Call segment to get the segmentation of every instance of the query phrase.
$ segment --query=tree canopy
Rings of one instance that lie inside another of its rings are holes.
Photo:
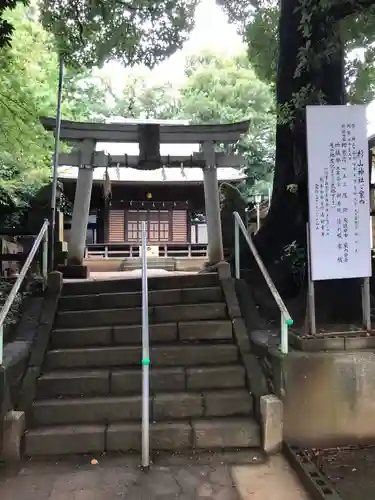
[[[146,67],[142,67],[129,71],[126,77],[124,85],[120,96],[115,94],[111,89],[109,90],[113,98],[113,103],[112,114],[116,116],[141,119],[173,119],[178,117],[179,113],[179,104],[180,94],[178,86],[168,81],[155,82],[153,72]]]
[[[13,34],[11,46],[7,45],[0,49],[0,205],[11,207],[24,203],[50,177],[53,146],[53,137],[45,132],[39,121],[40,114],[55,115],[58,73],[58,56],[54,47],[52,36],[47,33],[38,21],[36,11],[32,8],[19,7],[6,14],[7,23],[15,28]],[[70,70],[66,73],[63,106],[63,113],[66,118],[81,119],[100,118],[98,108],[102,111],[105,107],[105,95],[99,87],[100,80],[87,72],[80,75],[75,71]]]
[[[375,97],[375,9],[372,0],[326,0],[322,1],[310,0],[299,0],[295,2],[297,10],[305,12],[301,19],[300,32],[308,35],[315,14],[319,13],[322,23],[333,22],[335,26],[335,30],[344,48],[345,54],[345,79],[348,101],[355,103],[367,103]],[[269,83],[276,84],[277,66],[280,44],[279,36],[280,0],[218,0],[228,14],[231,21],[236,23],[248,46],[248,55],[258,76]],[[299,56],[302,60],[309,52],[309,59],[312,55],[311,45],[300,46]],[[325,57],[329,56],[330,47],[324,50]]]
[[[251,128],[249,134],[239,145],[240,152],[248,158],[249,186],[261,179],[269,180],[273,164],[274,118],[272,97],[269,88],[257,78],[244,52],[233,57],[204,52],[191,56],[186,60],[185,79],[180,85],[166,81],[155,82],[153,72],[145,67],[131,70],[125,80],[121,96],[114,92],[104,70],[78,69],[67,68],[64,76],[63,115],[65,119],[100,121],[115,116],[140,118],[185,119],[198,123],[209,122],[230,122],[251,118]],[[0,86],[0,204],[12,206],[25,202],[50,176],[53,138],[44,131],[39,121],[39,115],[54,115],[56,107],[56,89],[58,77],[58,57],[53,38],[39,23],[37,9],[20,7],[7,14],[8,21],[15,29],[11,45],[0,50],[0,63],[2,68]]]
[[[101,64],[108,59],[116,59],[124,63],[126,67],[140,63],[151,66],[173,54],[186,39],[194,24],[194,12],[199,0],[52,0],[42,0],[41,5],[42,21],[44,26],[55,35],[59,49],[70,63],[77,65],[92,66]]]
[[[0,7],[0,49],[5,46],[10,46],[12,37],[14,30],[14,25],[9,20],[5,18],[7,11],[10,10],[15,9],[19,4],[26,5],[28,4],[28,0],[2,0]]]

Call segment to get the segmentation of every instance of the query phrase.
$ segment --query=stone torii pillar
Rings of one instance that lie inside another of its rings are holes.
[[[213,141],[205,141],[202,148],[205,161],[205,166],[203,169],[204,187],[205,205],[207,226],[208,244],[208,264],[212,265],[224,260],[221,223],[219,189],[217,174],[217,169],[215,163],[215,153]]]
[[[93,164],[93,159],[96,143],[92,140],[84,140],[79,144],[80,162],[75,194],[73,210],[71,230],[68,245],[68,266],[83,266],[86,239],[87,227],[89,216],[94,169]],[[77,274],[87,274],[87,269],[83,272]]]

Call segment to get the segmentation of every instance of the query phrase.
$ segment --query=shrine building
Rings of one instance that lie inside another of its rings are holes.
[[[64,238],[68,243],[68,259],[82,265],[83,259],[139,257],[142,221],[147,221],[150,257],[204,257],[209,261],[220,261],[223,257],[220,218],[219,184],[223,182],[239,185],[246,178],[242,168],[244,161],[240,156],[217,152],[214,144],[236,143],[249,126],[248,122],[220,125],[191,125],[186,122],[124,120],[120,123],[93,124],[61,121],[61,140],[74,145],[74,151],[60,154],[58,176],[63,185],[64,193],[73,206],[73,216],[64,218]],[[41,118],[46,130],[54,130],[55,122],[54,118]]]

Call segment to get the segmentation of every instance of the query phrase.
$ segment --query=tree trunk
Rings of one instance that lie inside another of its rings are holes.
[[[297,113],[293,124],[280,122],[279,116],[276,134],[276,159],[273,192],[271,206],[260,230],[254,237],[255,243],[266,265],[270,265],[281,256],[284,247],[294,241],[305,247],[306,243],[306,224],[308,220],[308,200],[305,113]],[[312,64],[296,76],[296,70],[299,63],[299,50],[305,43],[300,30],[301,18],[300,4],[299,0],[282,0],[279,27],[280,47],[277,80],[277,103],[280,107],[292,101],[296,93],[309,84],[322,93],[326,104],[335,105],[343,104],[345,100],[344,71],[344,55],[341,43],[336,43],[334,53],[317,67]],[[316,283],[316,306],[318,313],[317,322],[339,322],[358,321],[361,313],[359,286],[356,280],[335,280]],[[322,18],[312,17],[311,51],[320,54],[327,44],[335,39],[334,29],[335,21],[327,19],[322,22]],[[292,184],[298,185],[297,194],[290,193],[287,186]]]

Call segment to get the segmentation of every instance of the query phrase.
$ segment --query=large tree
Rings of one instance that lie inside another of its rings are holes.
[[[358,6],[358,12],[354,15],[345,15],[345,3],[336,2],[336,7],[339,12],[341,4],[343,16],[338,20],[337,28],[340,32],[340,39],[343,46],[345,57],[345,82],[348,101],[355,103],[367,102],[375,97],[375,52],[374,48],[375,34],[374,10],[370,6],[371,2],[365,1],[362,6]],[[279,34],[278,30],[280,13],[280,0],[254,0],[250,2],[246,0],[219,0],[228,13],[232,21],[236,23],[248,46],[248,54],[254,68],[261,79],[276,85],[277,65],[279,54]],[[314,9],[314,2],[311,2],[311,14]],[[333,4],[333,0],[329,0],[328,4]]]
[[[305,247],[305,237],[307,217],[307,171],[305,109],[307,104],[336,105],[347,103],[347,92],[345,74],[345,60],[348,34],[344,32],[344,26],[359,26],[369,22],[374,12],[373,0],[281,0],[279,10],[277,60],[277,69],[275,82],[278,117],[276,132],[276,155],[273,194],[271,207],[261,229],[253,238],[266,264],[270,265],[281,256],[286,246],[294,241]],[[337,280],[317,284],[317,294],[319,319],[323,321],[353,321],[358,319],[360,310],[360,298],[359,289],[354,281]],[[233,3],[237,3],[237,10],[232,12],[233,18],[238,18],[242,1],[234,2],[223,0],[228,8],[232,9]],[[273,70],[270,66],[269,74],[271,79]],[[254,5],[265,5],[261,0]],[[356,83],[352,74],[352,85]],[[269,25],[273,25],[268,17]]]
[[[255,238],[257,245],[267,263],[280,256],[284,246],[295,240],[303,242],[307,212],[307,173],[305,123],[305,109],[307,104],[342,104],[348,101],[361,102],[371,97],[375,87],[371,76],[374,72],[374,65],[361,63],[363,57],[369,64],[374,51],[370,44],[375,40],[374,0],[255,0],[251,2],[243,0],[220,0],[233,21],[237,22],[249,44],[249,52],[259,76],[275,85],[278,115],[276,134],[276,155],[273,197],[271,208],[263,226]],[[351,49],[363,47],[362,53],[354,56]]]

